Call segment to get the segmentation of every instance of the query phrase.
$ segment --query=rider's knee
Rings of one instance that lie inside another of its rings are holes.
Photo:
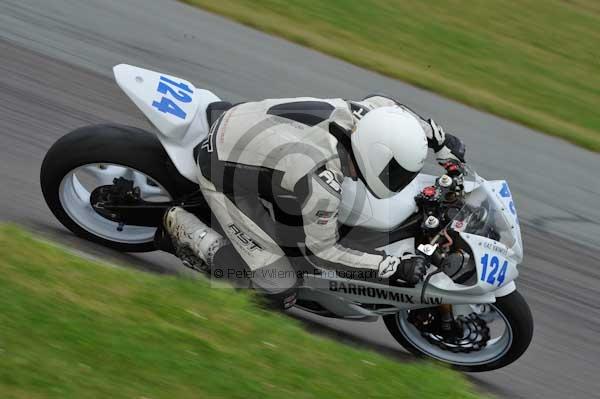
[[[280,256],[266,264],[254,269],[252,275],[252,283],[260,290],[269,293],[278,293],[283,292],[297,286],[297,278],[296,273],[289,260],[289,259],[284,256]]]

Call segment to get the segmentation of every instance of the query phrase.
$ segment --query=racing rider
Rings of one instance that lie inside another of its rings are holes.
[[[366,271],[393,284],[399,281],[414,285],[423,278],[427,264],[425,258],[417,254],[407,253],[398,258],[380,251],[362,251],[340,245],[337,218],[344,178],[359,179],[376,198],[388,198],[405,188],[422,169],[429,148],[433,149],[439,162],[450,159],[464,161],[465,146],[458,138],[447,133],[431,119],[426,120],[392,99],[375,94],[360,101],[307,98],[271,99],[234,105],[221,101],[208,106],[207,114],[211,125],[209,135],[194,151],[199,167],[198,177],[201,191],[218,223],[209,227],[192,214],[179,207],[170,208],[164,216],[164,228],[172,240],[177,256],[194,255],[213,271],[236,267],[249,271],[251,286],[264,294],[276,307],[287,308],[295,303],[297,278],[285,251],[287,234],[278,230],[273,208],[283,208],[278,199],[292,199],[302,219],[303,251],[324,268]]]

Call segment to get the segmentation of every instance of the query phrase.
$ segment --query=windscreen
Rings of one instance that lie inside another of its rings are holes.
[[[490,238],[503,244],[509,249],[513,248],[517,242],[518,238],[518,230],[514,223],[507,217],[506,212],[501,202],[495,194],[489,182],[484,181],[468,194],[464,205],[457,215],[452,220],[450,227],[453,230]]]

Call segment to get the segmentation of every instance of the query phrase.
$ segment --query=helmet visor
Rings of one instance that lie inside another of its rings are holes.
[[[404,188],[417,176],[419,172],[414,172],[404,169],[393,157],[390,161],[379,175],[378,177],[382,182],[390,191],[395,192],[399,192]]]

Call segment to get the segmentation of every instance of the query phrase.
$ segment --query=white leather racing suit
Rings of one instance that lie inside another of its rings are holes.
[[[276,281],[263,281],[264,289],[274,291],[287,289],[295,284],[295,275],[286,257],[286,247],[301,247],[305,255],[310,254],[320,264],[377,271],[384,254],[376,251],[361,251],[338,244],[338,210],[342,193],[341,183],[348,173],[346,157],[351,156],[347,134],[351,132],[360,118],[373,109],[384,106],[401,106],[394,100],[381,96],[372,96],[360,101],[308,98],[270,99],[236,105],[221,114],[212,124],[209,135],[195,150],[200,170],[199,179],[201,190],[224,233],[250,270],[283,271]],[[420,118],[431,147],[438,150],[440,140],[430,123]],[[292,233],[288,226],[295,224],[280,221],[282,214],[301,222],[301,235]]]

